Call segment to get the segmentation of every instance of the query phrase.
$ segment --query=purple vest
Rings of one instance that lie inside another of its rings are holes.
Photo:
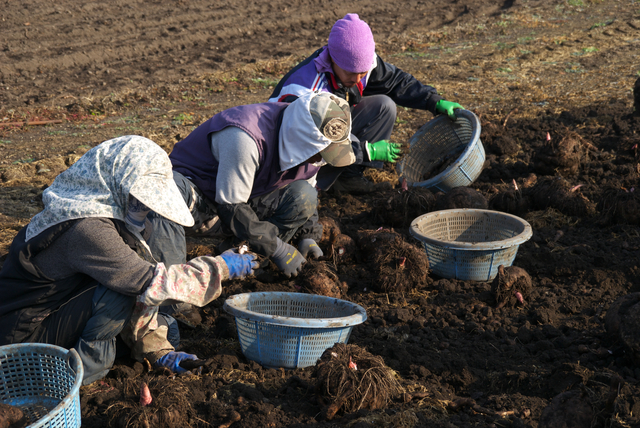
[[[290,104],[286,103],[263,103],[234,107],[220,112],[199,126],[183,140],[175,144],[170,156],[173,169],[191,180],[211,201],[215,201],[216,181],[219,163],[214,157],[211,151],[209,135],[230,126],[238,127],[248,133],[256,143],[259,154],[259,165],[254,178],[252,191],[250,198],[263,195],[285,186],[296,180],[305,180],[314,176],[319,169],[307,162],[286,171],[280,171],[278,140],[283,111]]]

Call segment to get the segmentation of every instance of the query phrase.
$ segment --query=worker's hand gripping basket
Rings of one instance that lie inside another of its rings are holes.
[[[277,292],[258,292],[235,295],[227,299],[224,304],[225,311],[234,315],[240,344],[242,351],[247,358],[266,367],[277,368],[300,368],[315,365],[324,351],[337,343],[347,343],[353,326],[363,323],[367,318],[365,309],[358,305],[347,301],[324,296],[301,293]]]
[[[502,212],[477,209],[452,209],[427,213],[414,219],[410,226],[410,234],[422,242],[428,256],[430,269],[438,276],[465,280],[490,281],[496,276],[500,265],[507,267],[512,265],[520,244],[527,241],[532,235],[532,229],[528,222],[516,216]]]
[[[422,126],[412,137],[409,142],[410,146],[409,151],[398,164],[398,172],[402,180],[406,180],[408,185],[425,187],[433,191],[447,192],[455,187],[468,186],[476,180],[482,171],[485,160],[485,152],[480,137],[481,128],[479,120],[475,114],[467,110],[458,109],[454,111],[458,119],[452,122],[447,115],[439,115]]]
[[[79,356],[74,349],[69,350],[53,345],[37,343],[25,343],[4,346],[0,347],[0,402],[20,408],[29,420],[29,428],[43,427],[52,428],[68,428],[81,426],[81,414],[79,392],[83,376],[83,367]]]

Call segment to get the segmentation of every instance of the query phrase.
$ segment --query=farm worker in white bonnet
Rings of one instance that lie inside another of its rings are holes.
[[[389,141],[396,118],[396,104],[404,107],[427,110],[435,114],[446,113],[452,120],[456,119],[454,110],[463,108],[460,104],[443,99],[432,86],[424,85],[411,75],[384,61],[375,51],[375,42],[370,26],[355,13],[349,13],[333,25],[326,45],[298,64],[283,77],[271,94],[269,102],[288,102],[310,91],[326,91],[346,100],[351,107],[352,121],[352,139],[356,152],[361,152],[365,162],[344,168],[323,167],[317,177],[320,189],[327,190],[333,185],[334,189],[353,194],[365,194],[373,191],[391,189],[391,183],[386,182],[374,184],[365,179],[363,172],[366,167],[382,168],[382,162],[395,162],[401,154],[399,144]]]
[[[356,161],[349,138],[350,115],[347,103],[331,94],[308,92],[292,103],[263,103],[233,107],[217,114],[202,124],[183,140],[177,143],[170,155],[174,170],[174,178],[191,207],[196,224],[187,233],[225,238],[219,247],[237,246],[244,241],[256,253],[270,258],[282,273],[288,277],[297,276],[308,257],[319,257],[323,255],[317,243],[322,236],[322,225],[318,223],[318,203],[315,177],[321,165],[347,166]],[[167,220],[154,218],[157,229],[166,232],[166,236],[157,235],[152,247],[166,259],[180,260],[186,248],[174,245],[185,241],[179,237],[186,232],[181,228],[171,228]]]
[[[203,307],[221,294],[221,280],[249,276],[257,265],[252,255],[230,251],[218,257],[202,256],[182,264],[167,267],[152,258],[145,240],[153,233],[146,218],[149,209],[184,226],[192,226],[194,221],[172,177],[171,163],[166,152],[151,140],[138,136],[125,136],[106,141],[90,150],[68,169],[60,174],[43,194],[44,210],[37,214],[15,237],[0,274],[0,345],[25,342],[47,343],[77,350],[83,362],[85,385],[101,378],[110,370],[116,356],[116,337],[120,334],[135,359],[166,367],[175,372],[184,372],[179,363],[186,359],[197,359],[195,355],[174,351],[179,342],[179,332],[174,318],[159,314],[159,307],[181,301]]]

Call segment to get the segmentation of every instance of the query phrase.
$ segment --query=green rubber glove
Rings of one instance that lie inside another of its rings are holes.
[[[436,112],[441,113],[446,113],[451,120],[456,120],[457,118],[454,112],[455,109],[465,109],[460,104],[442,99],[437,102],[436,107]]]
[[[393,143],[386,140],[381,140],[374,143],[366,143],[367,150],[371,161],[381,161],[395,163],[401,154],[400,143]]]

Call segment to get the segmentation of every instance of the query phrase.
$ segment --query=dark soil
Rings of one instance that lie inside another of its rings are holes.
[[[408,231],[412,219],[435,208],[435,194],[403,191],[392,164],[370,177],[393,181],[396,189],[363,197],[320,194],[320,215],[336,226],[321,245],[331,272],[326,278],[349,300],[365,307],[369,320],[355,327],[348,342],[379,358],[396,374],[404,393],[389,398],[382,408],[344,408],[330,421],[324,420],[315,367],[292,370],[267,369],[241,355],[233,318],[221,309],[226,296],[253,291],[308,292],[298,280],[284,278],[267,263],[255,278],[225,283],[222,297],[201,310],[202,325],[182,329],[182,348],[205,361],[200,374],[173,378],[121,359],[105,380],[81,389],[82,425],[90,428],[123,426],[262,427],[548,427],[570,422],[593,427],[640,427],[640,375],[636,297],[640,290],[640,151],[639,83],[640,7],[637,2],[609,0],[558,0],[389,2],[364,0],[352,3],[276,1],[271,2],[176,0],[165,2],[3,0],[0,17],[0,264],[14,236],[42,207],[41,192],[61,172],[97,143],[119,135],[138,134],[151,138],[168,151],[199,123],[230,106],[266,101],[275,83],[287,70],[324,43],[332,24],[346,13],[357,12],[371,24],[381,56],[475,113],[481,120],[486,159],[481,175],[471,187],[489,201],[489,208],[518,214],[533,226],[533,238],[521,245],[514,263],[532,279],[525,300],[497,299],[492,283],[440,278],[428,271],[409,284],[403,276],[402,291],[380,281],[380,271],[372,267],[376,253],[392,247],[370,241],[372,232],[388,234],[380,242],[401,242],[423,251]],[[405,145],[432,114],[400,107],[392,139]],[[212,253],[215,241],[189,239],[189,255]],[[139,403],[140,383],[147,382],[155,401],[143,409]],[[402,256],[392,256],[397,271]]]

